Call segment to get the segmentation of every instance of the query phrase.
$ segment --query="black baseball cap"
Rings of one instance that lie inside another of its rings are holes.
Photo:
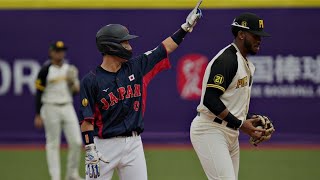
[[[57,41],[55,42],[50,45],[50,50],[61,51],[66,51],[68,49],[67,45],[66,47],[63,41]]]
[[[260,17],[253,13],[249,13],[248,12],[240,14],[238,17],[236,17],[231,25],[237,27],[238,27],[244,30],[252,33],[259,36],[264,37],[268,37],[272,36],[268,33],[264,31],[264,21]]]

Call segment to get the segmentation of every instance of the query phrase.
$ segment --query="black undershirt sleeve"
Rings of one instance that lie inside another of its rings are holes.
[[[227,108],[226,107],[224,104],[220,99],[220,96],[224,93],[220,90],[215,88],[211,88],[209,89],[207,88],[204,98],[203,104],[212,112],[216,115],[218,115]]]
[[[238,65],[236,53],[236,49],[232,46],[231,46],[225,50],[214,62],[211,67],[211,71],[208,79],[206,91],[204,97],[204,105],[213,113],[218,116],[220,113],[226,109],[226,107],[222,101],[221,101],[220,97],[225,91],[231,83],[233,79],[236,74],[238,67]]]
[[[50,65],[51,64],[46,64],[48,65],[43,66],[38,74],[37,79],[35,83],[36,90],[35,101],[36,114],[40,114],[40,112],[42,105],[41,98],[46,85],[46,80],[48,73]]]

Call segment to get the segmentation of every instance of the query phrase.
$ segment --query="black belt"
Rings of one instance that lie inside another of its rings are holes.
[[[135,136],[139,136],[141,133],[137,131],[128,131],[130,132],[125,132],[121,134],[116,136],[117,137],[128,137]]]
[[[65,103],[51,103],[52,105],[59,106],[63,106],[71,103],[67,102]]]
[[[237,128],[232,124],[228,122],[226,126],[227,127],[234,130],[238,130],[238,128]],[[215,117],[213,121],[214,122],[219,123],[217,124],[222,124],[223,120],[222,120],[217,117]],[[200,116],[200,112],[199,113],[198,111],[197,116]]]

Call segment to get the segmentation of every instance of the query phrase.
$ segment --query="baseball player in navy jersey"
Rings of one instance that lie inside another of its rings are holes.
[[[234,37],[234,42],[222,49],[209,63],[205,71],[202,86],[202,92],[200,104],[197,108],[198,113],[191,125],[190,135],[192,144],[200,160],[202,166],[209,180],[237,180],[239,168],[239,143],[238,138],[240,129],[245,133],[254,138],[260,139],[266,131],[258,128],[254,125],[261,120],[256,116],[251,117],[247,116],[249,107],[250,95],[252,84],[252,76],[255,70],[254,65],[248,60],[247,55],[254,55],[259,51],[262,37],[270,36],[264,30],[264,24],[262,19],[256,15],[251,13],[243,13],[234,19],[233,23],[231,24]]]
[[[200,2],[196,7],[189,15],[186,21],[177,32],[163,41],[159,46],[152,50],[138,56],[132,58],[132,48],[128,41],[138,37],[134,35],[130,35],[127,28],[119,24],[110,24],[103,27],[96,33],[96,42],[98,49],[103,54],[103,60],[101,65],[87,74],[81,81],[80,95],[82,104],[81,107],[81,127],[86,153],[86,179],[92,179],[111,180],[115,169],[116,169],[121,180],[147,180],[147,171],[143,147],[140,135],[144,131],[143,115],[145,110],[146,92],[148,84],[156,74],[170,67],[168,55],[174,51],[183,40],[186,34],[192,31],[197,21],[202,15],[199,8]]]
[[[80,87],[77,68],[73,65],[67,63],[64,58],[67,48],[62,41],[57,41],[50,46],[49,53],[50,60],[42,67],[39,73],[35,84],[37,89],[36,98],[36,115],[34,123],[37,128],[42,128],[44,125],[46,138],[46,149],[47,161],[50,175],[52,180],[60,180],[61,173],[60,166],[60,155],[59,157],[60,147],[61,131],[63,130],[64,133],[69,146],[69,150],[68,159],[66,180],[81,180],[78,173],[78,169],[82,142],[81,141],[81,134],[76,113],[73,106],[73,99],[72,95],[79,92]]]

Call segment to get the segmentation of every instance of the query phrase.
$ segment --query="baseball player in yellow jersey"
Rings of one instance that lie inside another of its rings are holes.
[[[206,69],[203,80],[201,101],[197,109],[198,114],[194,119],[191,125],[190,135],[192,144],[198,156],[202,166],[209,180],[237,180],[239,168],[239,143],[238,139],[239,133],[239,129],[250,136],[257,139],[261,138],[266,130],[254,127],[261,120],[256,116],[247,119],[252,83],[252,76],[255,70],[254,65],[247,59],[247,55],[254,55],[259,51],[261,42],[261,37],[271,36],[264,31],[264,24],[262,19],[253,13],[243,13],[234,19],[231,25],[235,41],[220,51],[209,63]]]
[[[34,123],[37,128],[42,128],[44,125],[46,137],[46,147],[47,161],[50,175],[52,180],[60,180],[61,173],[60,166],[60,158],[59,154],[60,148],[61,131],[63,131],[68,143],[69,149],[66,180],[81,180],[78,173],[78,169],[82,142],[81,141],[81,135],[77,116],[72,103],[73,101],[72,93],[79,93],[80,87],[78,75],[78,71],[76,67],[67,63],[64,58],[67,48],[62,41],[57,41],[50,46],[49,53],[50,60],[41,68],[36,81],[36,87],[37,91],[36,96],[36,114]]]

